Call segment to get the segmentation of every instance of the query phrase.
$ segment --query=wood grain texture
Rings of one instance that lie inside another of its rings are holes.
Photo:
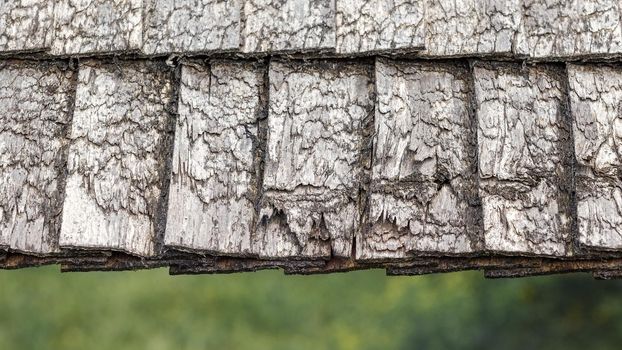
[[[73,103],[74,72],[63,64],[29,62],[25,61],[0,61],[0,246],[4,246],[16,251],[39,255],[47,255],[59,252],[58,243],[65,177],[68,141],[67,137],[71,116],[71,107]]]
[[[335,48],[335,5],[334,0],[243,0],[241,32],[241,52],[256,53],[290,51],[301,52]]]
[[[165,194],[162,190],[168,173],[166,166],[172,144],[172,118],[171,113],[173,92],[172,74],[168,67],[158,62],[128,62],[103,64],[91,59],[80,64],[75,107],[71,132],[71,143],[69,148],[68,171],[60,246],[83,249],[116,250],[140,256],[152,256],[157,253],[156,238],[162,234],[165,217]]]
[[[54,15],[54,34],[50,52],[55,55],[85,55],[99,53],[110,53],[132,51],[138,51],[142,45],[142,22],[143,0],[55,0]]]
[[[53,11],[54,1],[44,0],[0,0],[0,52],[8,52],[41,51],[47,49],[51,43],[52,33]]]
[[[524,68],[515,64],[481,64],[474,66],[474,77],[477,103],[480,187],[484,217],[485,248],[496,252],[540,255],[563,256],[571,254],[572,232],[572,156],[571,130],[566,101],[565,78],[562,70],[558,67],[544,65]]]
[[[270,66],[270,95],[267,140],[263,186],[264,191],[260,211],[256,248],[260,257],[312,257],[351,256],[354,233],[358,230],[361,212],[360,205],[360,186],[364,175],[366,139],[365,134],[372,117],[373,105],[373,88],[371,76],[371,67],[357,64],[272,62]]]
[[[476,123],[470,110],[472,90],[468,66],[459,64],[417,63],[379,59],[376,64],[376,87],[378,96],[376,105],[372,178],[368,220],[370,224],[357,239],[357,259],[381,259],[392,258],[403,259],[414,254],[459,254],[472,253],[481,248],[481,209],[478,198],[476,162]]]
[[[325,262],[320,260],[314,261],[294,260],[296,261],[272,260],[265,260],[241,258],[216,258],[212,261],[205,264],[195,263],[189,262],[171,265],[169,271],[171,275],[216,274],[223,274],[243,272],[252,272],[262,270],[267,270],[282,269],[286,271],[297,269],[301,269],[320,268],[325,265]]]
[[[528,35],[529,49],[530,56],[534,58],[558,58],[569,57],[618,55],[622,53],[622,29],[621,14],[622,6],[620,0],[555,0],[549,1],[525,0],[525,30]]]
[[[240,43],[240,21],[241,1],[223,0],[143,0],[144,4],[144,41],[142,51],[147,54],[188,53],[208,52],[232,50],[237,50]]]
[[[388,51],[411,51],[423,49],[424,44],[424,1],[416,0],[336,0],[336,52],[344,54],[353,54]]]
[[[573,122],[575,156],[577,160],[577,205],[579,241],[582,245],[597,249],[622,249],[622,183],[620,179],[622,172],[622,125],[620,105],[622,94],[622,71],[621,67],[569,65],[568,74]]]
[[[251,236],[256,224],[256,205],[259,195],[259,182],[258,175],[260,158],[259,147],[258,121],[265,113],[264,78],[266,67],[252,63],[221,62],[215,61],[208,66],[200,64],[182,66],[181,82],[172,169],[167,226],[164,243],[168,246],[183,249],[207,251],[217,255],[249,255],[251,251]]]
[[[525,56],[528,52],[527,42],[523,26],[523,0],[427,0],[425,12],[425,49],[421,55],[433,57],[444,56],[481,56],[485,55],[498,56]]]

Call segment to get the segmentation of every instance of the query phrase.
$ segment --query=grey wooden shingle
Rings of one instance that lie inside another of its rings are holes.
[[[425,12],[425,49],[421,55],[433,57],[444,56],[479,56],[483,55],[502,56],[522,56],[527,54],[528,48],[523,26],[523,0],[427,0]]]
[[[66,138],[71,117],[70,109],[73,97],[73,72],[62,64],[15,61],[0,61],[0,246],[6,246],[12,250],[40,255],[56,253],[59,249],[58,244],[65,175],[68,139]]]
[[[0,52],[42,51],[48,49],[51,41],[52,35],[53,9],[54,1],[44,0],[0,0]]]
[[[621,4],[619,0],[551,0],[547,1],[533,0],[524,0],[525,14],[525,30],[528,35],[529,49],[530,56],[534,58],[551,58],[566,57],[599,56],[622,53],[622,39]]]
[[[572,230],[571,199],[572,186],[571,139],[570,122],[565,101],[564,76],[559,68],[544,66],[522,68],[516,64],[481,64],[474,67],[475,92],[477,105],[480,187],[483,210],[485,247],[496,252],[540,255],[563,256],[571,254]]]
[[[323,257],[332,255],[339,256],[350,256],[352,249],[352,241],[359,224],[359,185],[363,175],[366,124],[370,119],[373,106],[373,94],[370,68],[364,65],[341,63],[306,64],[282,62],[273,62],[270,66],[269,112],[262,201],[256,247],[260,256],[274,257],[293,256]]]
[[[80,64],[75,107],[70,137],[67,184],[60,241],[60,246],[83,249],[118,250],[141,256],[150,256],[156,254],[156,237],[162,231],[165,215],[163,185],[167,174],[166,163],[170,156],[172,126],[170,113],[172,94],[172,75],[165,65],[151,62],[128,62],[107,64],[92,60]]]
[[[255,64],[214,62],[210,66],[194,65],[183,65],[172,169],[167,226],[165,241],[166,245],[184,249],[208,251],[220,255],[247,255],[251,253],[251,235],[254,229],[256,218],[255,207],[258,195],[259,138],[258,131],[258,119],[262,116],[264,103],[264,68]]]
[[[424,45],[425,26],[424,21],[424,1],[420,0],[336,0],[336,52],[344,54],[356,54],[383,51],[408,51],[421,50]]]
[[[138,51],[142,45],[142,37],[143,25],[142,20],[143,0],[55,0],[54,17],[54,34],[50,53],[57,55],[86,55],[100,53],[113,53]]]
[[[256,53],[289,51],[300,52],[327,49],[335,50],[335,5],[334,0],[243,0],[241,34],[241,52]]]
[[[144,5],[144,35],[143,52],[147,54],[186,53],[193,53],[238,50],[240,42],[240,19],[241,1],[223,0],[143,0]]]
[[[471,87],[468,67],[460,65],[379,60],[376,65],[376,86],[378,97],[376,106],[374,147],[369,219],[369,230],[362,233],[357,242],[357,259],[405,258],[415,253],[465,254],[477,251],[481,235],[481,208],[477,205],[476,160],[476,123],[470,111]]]
[[[622,269],[622,209],[621,91],[622,11],[620,0],[54,0],[0,0],[0,73],[0,261],[3,269],[62,263],[64,271],[115,270],[173,266],[172,273],[206,273],[277,268],[301,275],[383,267],[391,274],[416,274],[484,268],[489,278],[570,271],[590,271],[599,276],[619,276]]]
[[[622,125],[620,105],[620,99],[622,95],[622,70],[618,67],[569,65],[568,74],[573,122],[575,156],[578,164],[577,175],[577,204],[579,239],[580,243],[586,246],[599,249],[622,249],[622,184],[620,178],[622,174],[622,160],[621,153]]]

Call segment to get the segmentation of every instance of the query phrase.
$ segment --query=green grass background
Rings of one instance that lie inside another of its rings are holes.
[[[284,276],[279,270],[229,275],[169,276],[166,269],[134,272],[60,274],[56,266],[14,271],[0,271],[0,349],[314,349],[620,349],[622,345],[622,283],[617,281],[595,281],[588,275],[573,275],[506,280],[485,280],[479,272],[468,272],[419,277],[386,277],[383,271],[367,271],[318,276]]]

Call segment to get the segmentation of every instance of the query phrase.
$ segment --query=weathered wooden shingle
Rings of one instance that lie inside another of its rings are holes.
[[[249,53],[255,53],[289,51],[301,52],[306,51],[316,51],[324,49],[335,49],[335,5],[334,0],[243,0],[241,32],[241,51]]]
[[[73,248],[117,250],[140,256],[149,256],[156,253],[156,235],[162,232],[165,215],[163,185],[168,172],[165,165],[170,156],[172,137],[172,118],[169,110],[173,94],[172,75],[165,65],[155,62],[124,62],[107,64],[92,60],[80,64],[75,107],[71,131],[71,143],[69,148],[68,171],[60,245]]]
[[[167,226],[165,244],[176,248],[207,251],[220,255],[247,255],[251,253],[251,235],[254,229],[256,218],[255,207],[258,195],[259,140],[258,129],[258,120],[264,112],[264,68],[253,63],[213,62],[209,67],[198,65],[183,65],[182,72],[179,105],[172,169]]]
[[[371,196],[369,207],[369,227],[362,233],[357,242],[357,259],[405,258],[417,252],[422,253],[462,254],[475,252],[481,239],[481,209],[478,204],[478,196],[476,164],[476,123],[470,110],[471,86],[468,67],[462,64],[414,63],[380,60],[376,63],[376,86],[378,97],[376,106]]]
[[[338,53],[349,54],[356,54],[383,51],[408,51],[421,50],[424,45],[424,1],[420,0],[336,0],[336,49]]]
[[[51,40],[53,16],[53,8],[54,2],[47,0],[0,0],[0,52],[41,51],[48,48]]]
[[[534,58],[555,58],[562,57],[599,56],[622,53],[622,41],[621,2],[617,0],[551,0],[547,1],[533,0],[524,0],[525,14],[525,30],[528,35],[529,53]]]
[[[62,64],[15,61],[0,61],[0,246],[7,246],[12,250],[40,255],[50,254],[58,252],[58,239],[60,227],[60,217],[62,208],[68,139],[67,134],[71,116],[73,81],[73,72]]]
[[[137,269],[173,265],[172,273],[229,272],[281,267],[288,273],[322,273],[380,267],[392,274],[415,274],[485,268],[490,278],[568,271],[596,271],[598,276],[621,276],[622,266],[622,142],[622,65],[622,2],[615,0],[299,0],[0,0],[0,75],[0,261],[0,269],[60,263],[65,271]],[[411,57],[399,60],[380,57],[407,53]],[[481,59],[501,59],[509,62],[485,62]],[[249,58],[266,55],[266,61]]]
[[[517,64],[478,64],[474,69],[474,76],[477,106],[480,186],[484,218],[484,232],[486,248],[495,252],[561,256],[570,255],[572,220],[571,213],[572,173],[570,123],[566,108],[565,78],[558,67],[540,66],[522,68]]]
[[[142,22],[143,0],[56,0],[54,11],[54,33],[51,50],[52,55],[79,55],[99,53],[130,52],[139,50],[142,45]]]
[[[144,35],[143,52],[147,54],[189,53],[237,50],[240,43],[240,17],[241,1],[223,0],[144,0]]]
[[[425,50],[422,54],[426,56],[479,56],[483,55],[504,56],[514,55],[521,56],[526,55],[528,50],[527,43],[523,27],[523,0],[427,0],[425,12]]]
[[[364,136],[372,113],[373,103],[371,68],[364,65],[343,63],[303,63],[274,62],[269,66],[270,92],[267,143],[263,184],[264,191],[260,213],[256,247],[260,256],[274,257],[293,256],[327,257],[331,255],[340,256],[350,256],[352,249],[352,241],[360,221],[360,185],[363,178],[363,151],[366,141]]]
[[[586,246],[599,249],[622,249],[622,183],[621,179],[622,171],[622,112],[621,108],[622,86],[622,71],[621,67],[569,65],[568,74],[573,122],[575,156],[578,164],[577,175],[577,207],[579,238],[580,243]]]

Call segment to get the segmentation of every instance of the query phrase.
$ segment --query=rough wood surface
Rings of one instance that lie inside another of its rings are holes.
[[[528,52],[527,42],[523,28],[523,0],[427,0],[425,12],[425,50],[422,54],[426,56],[472,56],[477,55],[508,56],[512,55],[523,56]]]
[[[326,263],[320,260],[314,261],[297,261],[269,260],[247,259],[217,258],[210,262],[205,264],[188,263],[172,265],[169,271],[173,275],[202,274],[222,274],[242,272],[252,272],[262,270],[283,269],[286,271],[292,271],[299,269],[322,268]]]
[[[63,271],[117,270],[172,266],[172,273],[216,273],[281,267],[287,274],[311,274],[384,267],[391,274],[419,274],[484,268],[490,278],[582,270],[607,278],[622,274],[622,151],[620,147],[622,99],[622,2],[618,0],[105,0],[0,0],[0,89],[0,269],[61,263]]]
[[[12,270],[26,268],[38,267],[50,265],[73,264],[94,264],[106,262],[106,256],[101,254],[84,256],[66,256],[58,255],[41,257],[28,254],[11,253],[6,256],[4,260],[0,259],[0,270]]]
[[[573,122],[575,156],[577,160],[577,206],[579,242],[588,247],[599,249],[622,249],[622,182],[620,177],[622,173],[622,125],[620,105],[622,94],[622,71],[621,67],[569,65],[568,74]]]
[[[53,8],[54,2],[47,0],[0,0],[0,52],[40,51],[48,48],[50,44],[52,36]]]
[[[373,87],[371,77],[371,66],[343,63],[322,63],[306,64],[282,62],[273,62],[270,66],[270,96],[263,190],[256,247],[258,255],[266,257],[282,257],[289,256],[308,257],[351,256],[354,233],[359,227],[361,211],[360,204],[360,186],[364,176],[366,140],[365,134],[372,118],[373,102]]]
[[[17,61],[0,61],[0,246],[5,246],[15,251],[25,252],[37,255],[44,255],[58,252],[58,239],[60,227],[60,219],[63,200],[69,125],[71,121],[71,107],[73,103],[74,72],[63,64],[39,64],[35,62]]]
[[[141,256],[151,256],[156,254],[156,236],[162,233],[165,216],[165,193],[163,189],[168,170],[166,165],[170,156],[172,125],[170,110],[173,96],[172,73],[165,65],[149,62],[137,62],[101,64],[94,61],[87,61],[80,64],[75,107],[71,132],[71,143],[69,148],[68,171],[60,245],[66,247],[85,249],[117,250]]]
[[[253,53],[292,51],[301,52],[308,51],[315,51],[323,49],[335,49],[335,0],[243,0],[241,32],[241,52]]]
[[[492,267],[485,270],[485,277],[490,278],[502,278],[523,277],[578,272],[609,271],[611,276],[613,271],[622,271],[622,259],[615,258],[609,259],[589,259],[573,261],[569,261],[548,259],[542,260],[538,265],[527,267],[515,267],[509,266],[505,268]]]
[[[378,96],[376,105],[372,178],[368,220],[370,226],[362,232],[357,241],[357,259],[403,258],[413,254],[461,254],[474,252],[481,248],[481,208],[478,201],[476,163],[476,125],[471,110],[471,83],[468,67],[463,65],[420,63],[380,60],[376,63],[376,87]]]
[[[527,67],[523,68],[515,64],[479,64],[474,67],[475,92],[477,105],[480,185],[483,209],[485,246],[489,250],[501,253],[516,253],[561,256],[571,254],[572,232],[571,196],[572,190],[571,133],[566,102],[565,82],[562,70],[552,66]]]
[[[147,54],[188,53],[222,51],[239,49],[241,1],[220,0],[143,0],[144,4],[144,34],[143,52]]]
[[[87,54],[129,51],[138,51],[142,45],[142,22],[143,0],[55,0],[54,15],[54,35],[51,47],[51,53],[56,55]]]
[[[588,56],[603,56],[622,53],[622,29],[621,12],[622,8],[620,0],[551,0],[547,1],[533,0],[523,0],[525,9],[525,30],[528,36],[529,52],[533,58],[573,57]]]
[[[178,117],[176,126],[165,245],[183,249],[209,251],[218,255],[249,255],[251,251],[251,235],[254,230],[256,219],[255,207],[258,197],[259,141],[258,122],[265,112],[264,79],[266,68],[256,63],[214,62],[208,66],[199,64],[183,66],[179,99]]]
[[[405,51],[421,50],[424,45],[424,1],[416,0],[336,0],[336,52],[344,54],[354,54],[394,50]]]
[[[166,267],[184,263],[205,265],[211,264],[214,258],[207,256],[195,255],[191,255],[180,253],[167,253],[156,258],[152,258],[138,257],[117,252],[107,254],[106,258],[93,259],[87,258],[80,260],[72,260],[60,262],[62,272],[79,272],[102,271],[129,271],[141,269],[150,269]]]

